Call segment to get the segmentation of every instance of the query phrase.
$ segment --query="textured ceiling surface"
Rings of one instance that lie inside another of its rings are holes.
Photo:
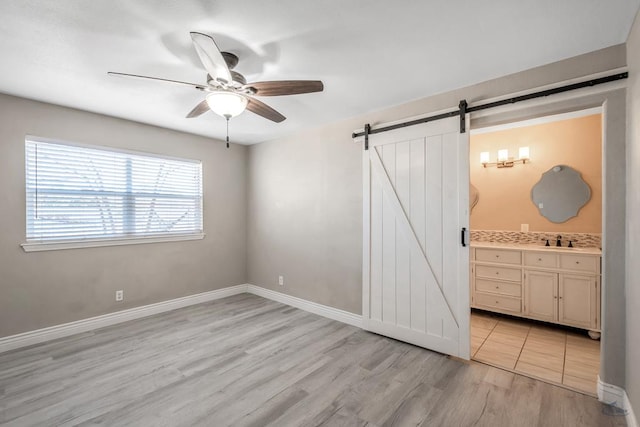
[[[0,2],[0,92],[221,139],[225,136],[225,120],[210,112],[192,120],[184,117],[203,97],[203,93],[187,87],[108,76],[108,70],[204,84],[206,75],[191,43],[190,30],[212,35],[220,48],[241,57],[236,69],[250,81],[292,79],[321,79],[325,85],[324,93],[261,98],[288,118],[279,125],[248,112],[231,120],[230,133],[233,142],[251,144],[280,137],[299,131],[596,50],[625,42],[640,0],[494,0],[490,1],[440,0],[353,0],[349,1],[325,0],[220,0],[91,0],[4,0]]]

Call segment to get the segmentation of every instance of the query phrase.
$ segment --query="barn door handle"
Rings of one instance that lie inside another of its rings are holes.
[[[469,234],[468,231],[466,227],[462,227],[461,232],[461,244],[464,248],[465,247],[468,245],[468,238]]]

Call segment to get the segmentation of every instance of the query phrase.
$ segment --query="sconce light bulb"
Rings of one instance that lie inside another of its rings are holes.
[[[498,161],[502,162],[508,160],[508,149],[502,149],[498,150]]]
[[[481,152],[480,155],[480,162],[483,164],[489,163],[490,159],[490,153],[488,152]]]

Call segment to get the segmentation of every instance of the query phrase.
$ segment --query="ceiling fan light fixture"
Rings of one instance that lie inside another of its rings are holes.
[[[221,91],[209,93],[206,97],[206,101],[210,109],[215,113],[226,118],[232,118],[242,113],[246,109],[248,101],[244,96],[231,92]]]

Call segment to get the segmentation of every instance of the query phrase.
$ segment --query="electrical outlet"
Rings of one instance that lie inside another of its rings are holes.
[[[117,290],[115,294],[115,300],[118,301],[123,301],[124,297],[123,290]]]
[[[278,283],[280,286],[284,286],[284,278],[283,276],[279,276],[278,281]]]
[[[521,224],[521,232],[528,232],[529,230],[529,224]]]

